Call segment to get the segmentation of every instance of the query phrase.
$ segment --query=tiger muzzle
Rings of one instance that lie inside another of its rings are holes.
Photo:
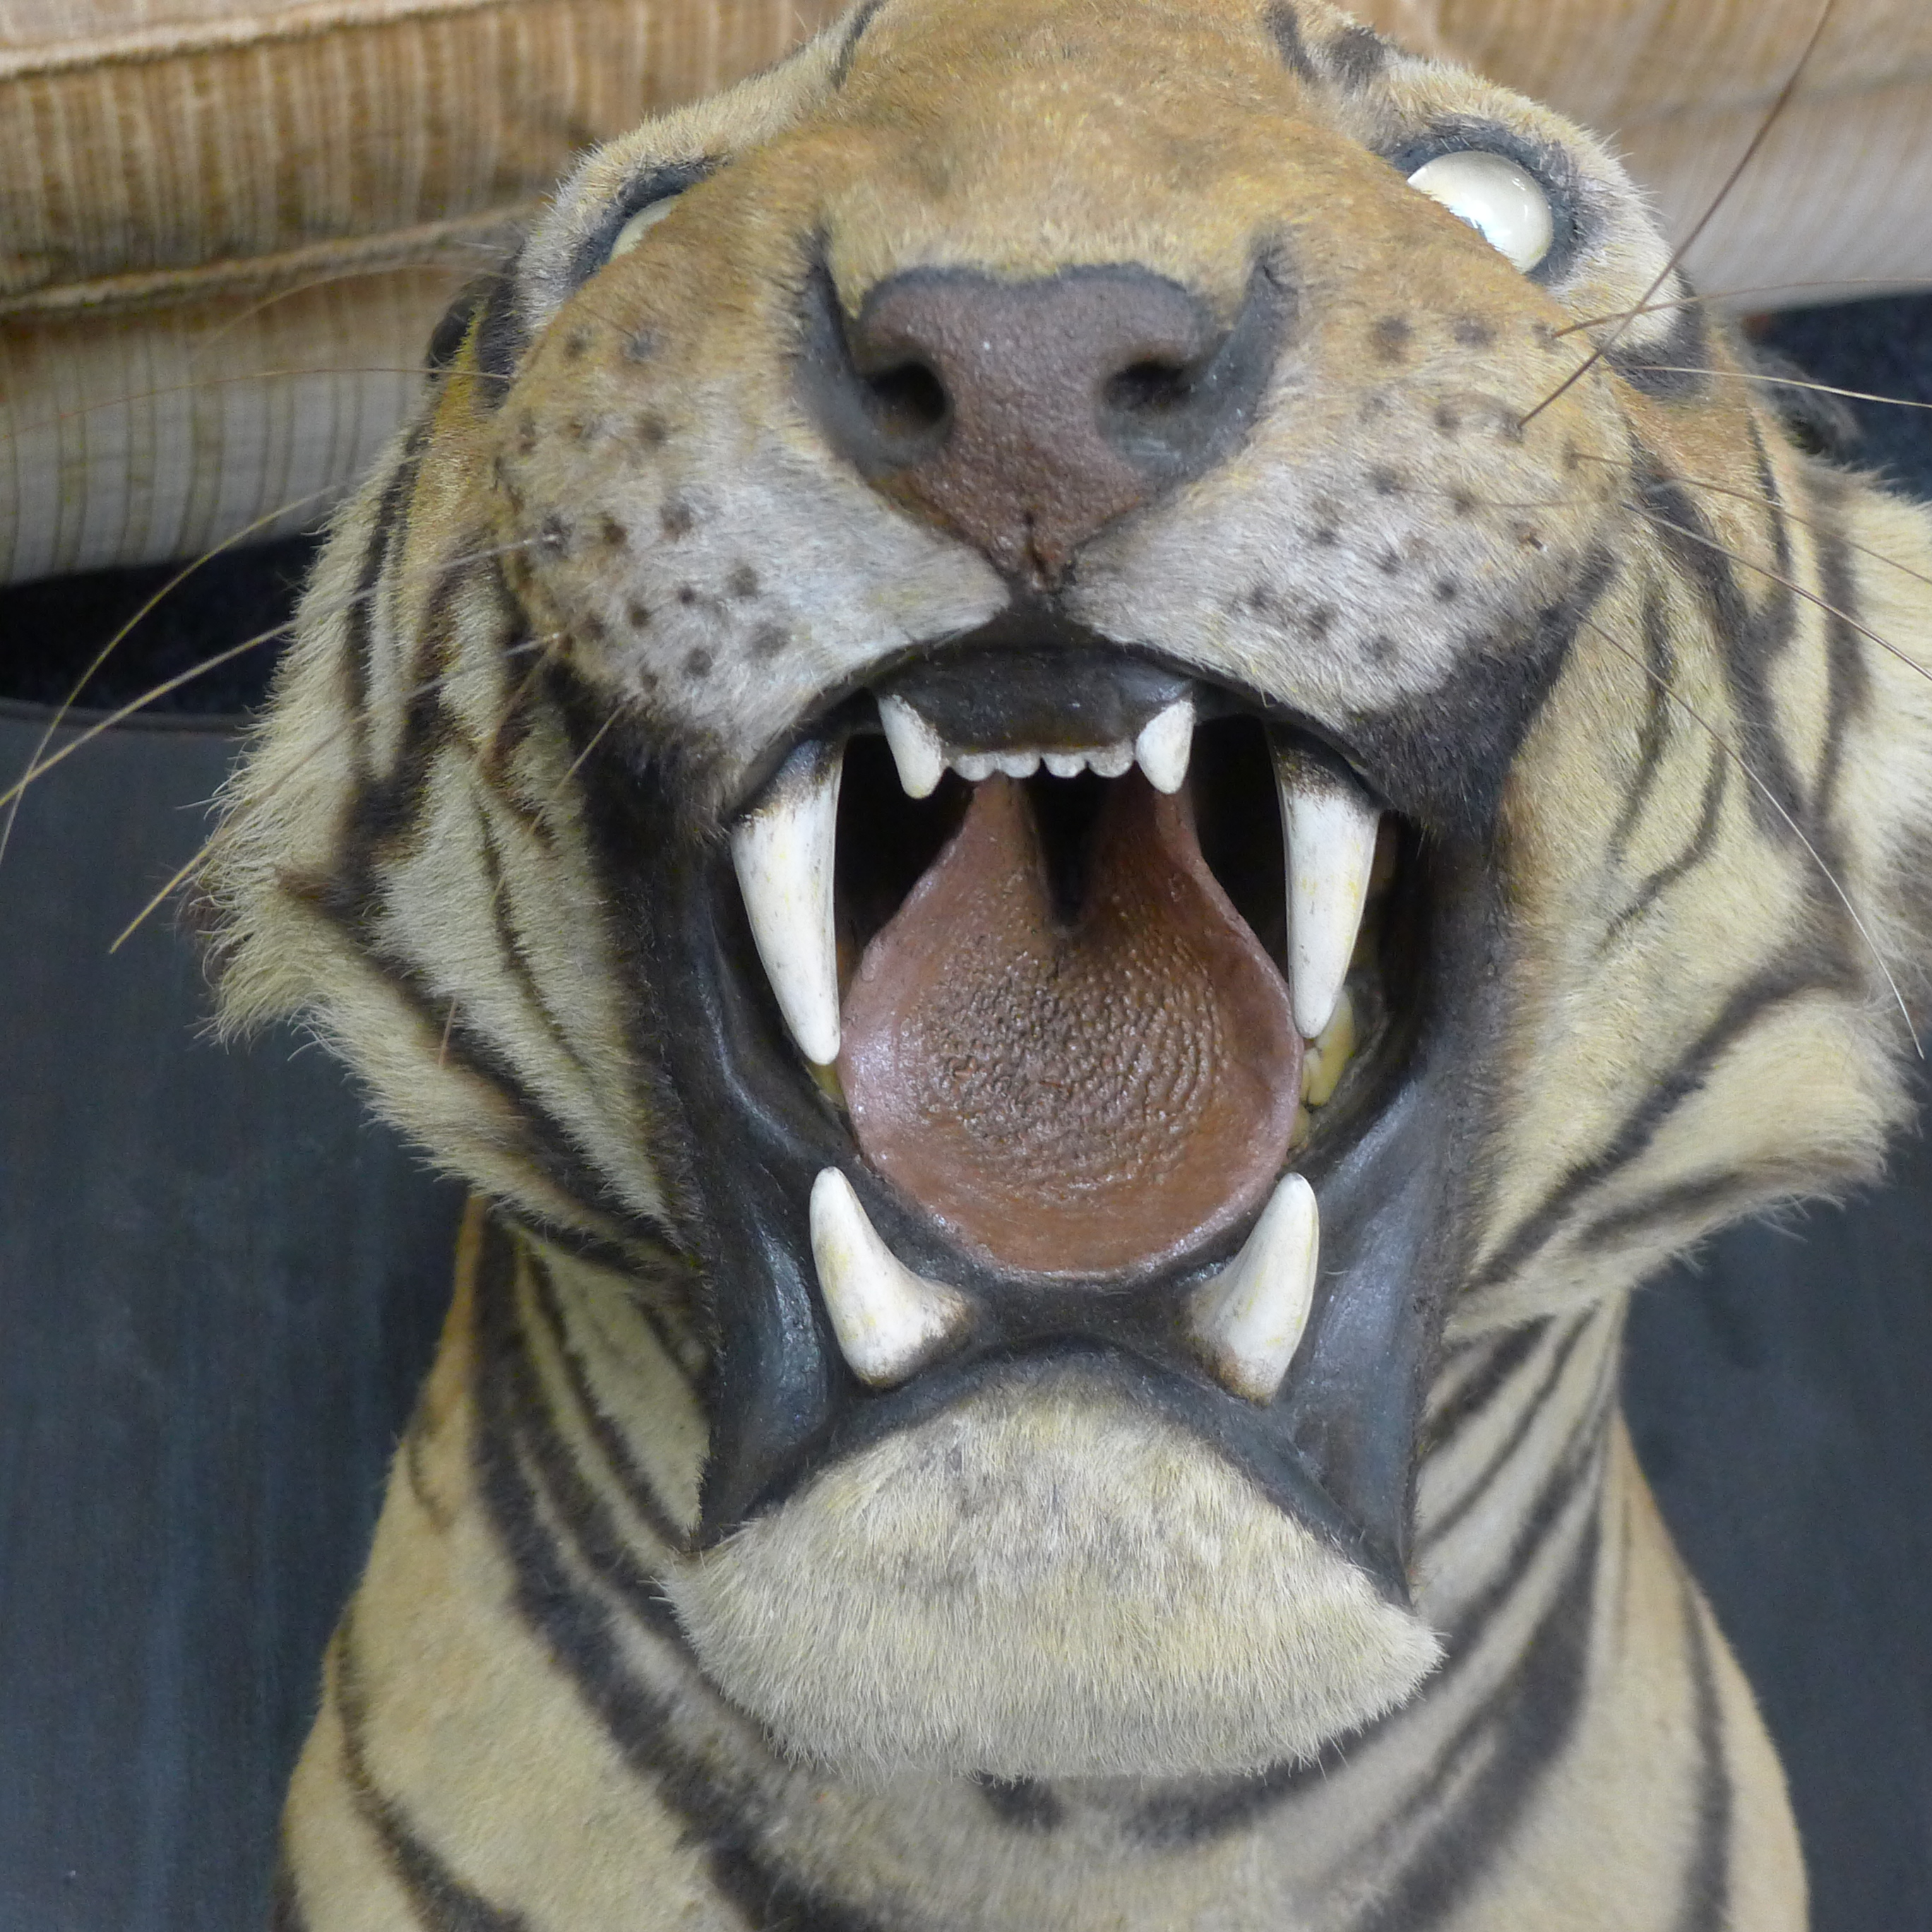
[[[665,1060],[697,1149],[698,1238],[720,1340],[701,1537],[709,1543],[780,1504],[814,1474],[1018,1372],[1072,1362],[1192,1432],[1403,1601],[1408,1489],[1421,1372],[1454,1258],[1438,1237],[1460,1110],[1436,962],[1478,950],[1484,894],[1450,852],[1430,853],[1340,750],[1244,692],[1102,642],[1036,608],[892,667],[810,722],[737,816],[728,853],[699,857],[644,830],[665,822],[632,774],[606,794],[639,815],[634,850],[659,854],[638,896],[682,968],[663,977]]]

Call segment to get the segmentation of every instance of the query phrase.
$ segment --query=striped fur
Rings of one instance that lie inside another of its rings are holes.
[[[1899,1004],[1922,1000],[1932,800],[1932,523],[1864,479],[1805,456],[1749,381],[1747,353],[1684,296],[1636,194],[1587,136],[1464,74],[1406,57],[1320,6],[1234,0],[874,0],[784,65],[593,155],[471,313],[419,416],[336,526],[271,717],[232,793],[213,883],[230,1022],[303,1012],[361,1069],[379,1106],[478,1189],[444,1346],[395,1468],[369,1570],[332,1648],[321,1713],[290,1796],[278,1923],[330,1932],[398,1928],[1295,1927],[1307,1932],[1779,1932],[1805,1923],[1804,1878],[1779,1772],[1744,1684],[1650,1504],[1616,1412],[1617,1350],[1628,1294],[1667,1257],[1736,1216],[1869,1176],[1903,1110]],[[1418,1298],[1431,1315],[1405,1607],[1384,1604],[1352,1565],[1093,1359],[1036,1361],[822,1468],[722,1544],[697,1537],[700,1489],[731,1393],[710,1276],[752,1181],[705,1138],[716,1098],[677,1076],[690,975],[667,910],[804,718],[886,658],[983,623],[1005,594],[982,558],[885,503],[824,448],[791,399],[789,368],[810,250],[847,301],[905,265],[990,266],[1012,278],[1130,259],[1232,304],[1259,234],[1286,237],[1300,318],[1247,440],[1211,473],[1093,540],[1066,596],[1083,623],[1252,690],[1363,751],[1440,864],[1463,950],[1440,1000],[1454,1047]],[[1175,1593],[1140,1652],[1151,1710],[1178,1652],[1208,1660],[1236,1702],[1259,1683],[1260,1630],[1308,1595],[1298,1670],[1348,1720],[1272,1764],[1176,1750],[1214,1727],[1149,1717],[1144,1756],[1076,1777],[1052,1764],[832,1768],[746,1716],[772,1688],[710,1637],[720,1604],[754,1602],[797,1683],[835,1702],[920,1665],[907,1586],[856,1618],[836,1669],[801,1630],[808,1604],[855,1603],[854,1496],[905,1502],[905,1575],[935,1574],[944,1468],[992,1471],[1012,1443],[1046,1444],[1108,1510],[1067,1526],[1060,1648],[1013,1659],[1076,1687],[1120,1673],[1116,1600],[1162,1565]],[[1551,277],[1526,279],[1383,164],[1426,130],[1497,128],[1567,185],[1577,239]],[[602,266],[615,230],[656,181],[688,197],[636,253]],[[1562,393],[1589,338],[1557,332],[1640,301],[1664,299]],[[1156,1498],[1184,1494],[1224,1540],[1200,1561]],[[1223,1600],[1265,1561],[1286,1579],[1279,1601]]]

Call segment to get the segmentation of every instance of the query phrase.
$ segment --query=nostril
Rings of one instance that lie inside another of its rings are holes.
[[[1108,377],[1102,388],[1102,402],[1109,410],[1132,416],[1156,416],[1172,412],[1193,400],[1197,370],[1194,364],[1165,358],[1148,358],[1135,363]]]
[[[906,444],[922,443],[940,436],[950,424],[952,404],[944,383],[932,368],[917,360],[910,360],[862,380],[869,410],[880,431],[893,441]]]

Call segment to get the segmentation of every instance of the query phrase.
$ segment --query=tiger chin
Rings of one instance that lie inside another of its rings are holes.
[[[1806,1922],[1804,1871],[1778,1767],[1744,1682],[1648,1501],[1616,1404],[1623,1311],[1642,1279],[1725,1220],[1869,1177],[1906,1108],[1898,1065],[1924,999],[1932,824],[1932,524],[1856,471],[1807,453],[1604,148],[1550,113],[1304,0],[872,0],[771,70],[598,151],[437,332],[422,410],[334,525],[268,716],[230,790],[209,884],[227,1022],[301,1014],[360,1070],[377,1106],[475,1189],[445,1341],[404,1445],[288,1804],[274,1910],[281,1927],[1314,1928],[1325,1932],[1789,1932]]]

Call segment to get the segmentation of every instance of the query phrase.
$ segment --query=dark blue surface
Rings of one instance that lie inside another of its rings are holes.
[[[320,1652],[362,1561],[386,1466],[447,1303],[457,1191],[429,1181],[388,1134],[369,1124],[340,1068],[313,1047],[292,1058],[286,1036],[243,1054],[196,1037],[208,1003],[195,954],[164,912],[112,956],[107,947],[151,891],[193,850],[233,742],[227,735],[165,730],[118,733],[72,759],[31,792],[0,869],[0,1932],[238,1932],[261,1925],[280,1796],[314,1708]],[[38,727],[0,716],[0,772],[22,768]]]

